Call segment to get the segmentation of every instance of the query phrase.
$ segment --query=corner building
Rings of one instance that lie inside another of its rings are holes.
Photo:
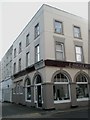
[[[12,60],[13,66],[12,72],[13,86],[13,95],[12,101],[18,104],[19,103],[24,105],[31,106],[44,109],[63,109],[78,106],[87,106],[90,99],[90,76],[88,72],[90,68],[90,64],[88,64],[88,21],[82,18],[66,12],[50,6],[44,4],[38,11],[31,20],[21,33],[14,42],[13,45],[13,62]]]

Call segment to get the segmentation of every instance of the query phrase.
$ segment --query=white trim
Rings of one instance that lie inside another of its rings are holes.
[[[69,82],[54,82],[54,84],[64,84],[62,85],[66,84],[69,84]]]
[[[78,84],[88,84],[88,82],[75,82]]]
[[[26,100],[26,102],[31,102],[31,100]]]
[[[77,101],[88,101],[90,99],[88,98],[78,98]]]
[[[59,100],[55,101],[54,99],[54,102],[55,104],[62,103],[66,103],[71,102],[70,99],[68,100]]]

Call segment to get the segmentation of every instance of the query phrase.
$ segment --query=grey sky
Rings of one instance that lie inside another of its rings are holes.
[[[0,4],[0,8],[1,16],[0,15],[2,22],[1,20],[0,27],[1,28],[0,31],[0,59],[2,58],[8,49],[12,44],[13,42],[17,37],[20,33],[30,20],[40,7],[41,5],[45,3],[58,8],[71,13],[82,17],[87,19],[88,17],[88,4],[87,0],[85,1],[87,2],[32,2],[34,3],[30,2],[11,2],[13,3],[9,2],[2,2],[4,3]]]

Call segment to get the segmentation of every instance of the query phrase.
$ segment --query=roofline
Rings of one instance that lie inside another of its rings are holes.
[[[17,36],[15,40],[13,43],[15,42],[25,29],[28,25],[33,19],[36,15],[42,8],[44,5],[52,8],[66,13],[80,18],[85,20],[86,19],[81,17],[68,12],[60,9],[47,4],[45,4],[41,5],[41,6],[31,19],[23,29],[19,35],[18,34],[18,38]]]
[[[12,42],[14,43],[15,42],[25,29],[33,19],[36,15],[42,8],[44,5],[44,4],[40,6],[38,10],[33,16],[31,19],[23,29],[18,36],[17,38],[16,36],[16,39]]]
[[[39,8],[37,12],[35,13],[31,19],[23,29],[13,42],[14,43],[22,33],[28,25],[33,19],[36,15],[42,8],[44,5],[52,8],[66,13],[80,18],[85,20],[86,19],[81,17],[68,12],[60,9],[56,7],[54,7],[50,5],[46,4],[42,4]]]
[[[72,13],[70,13],[61,9],[58,8],[50,5],[48,4],[42,4],[44,5],[52,8],[66,13],[80,18],[86,20],[87,20],[87,19],[79,16]]]

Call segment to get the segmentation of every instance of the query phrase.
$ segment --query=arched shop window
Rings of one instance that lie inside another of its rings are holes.
[[[88,83],[87,77],[85,75],[81,74],[79,74],[76,78],[76,95],[77,99],[79,99],[88,98],[89,96]]]
[[[25,82],[25,97],[26,101],[30,101],[31,103],[31,82],[29,78],[27,78]]]
[[[54,80],[53,92],[54,96],[54,103],[57,102],[55,103],[66,101],[70,101],[70,88],[69,81],[68,77],[64,74],[63,73],[59,73],[55,75]]]

